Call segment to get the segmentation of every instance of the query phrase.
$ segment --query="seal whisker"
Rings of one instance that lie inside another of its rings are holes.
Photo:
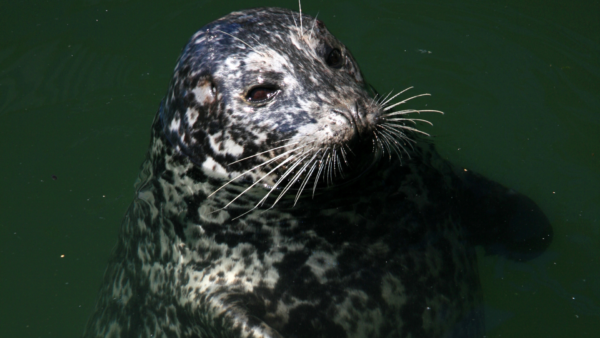
[[[261,167],[282,157],[290,153],[303,148],[303,146],[301,146],[288,151],[281,154],[256,166],[240,174],[226,183],[206,197],[209,198],[222,189],[226,186],[228,185],[238,178],[256,169]]]
[[[387,99],[392,93],[393,91],[393,88],[386,96],[382,98],[380,96],[380,98],[383,103],[384,100],[386,104],[388,102]],[[377,102],[378,105],[384,106],[384,104],[379,104],[381,103]]]
[[[329,151],[327,159],[327,179],[326,184],[327,186],[331,186],[333,181],[333,153],[332,149],[329,149]]]
[[[314,28],[316,24],[319,13],[318,11],[317,14],[316,14],[314,19],[313,22],[310,34],[309,36],[312,38],[314,32]]]
[[[431,135],[423,131],[419,130],[415,128],[410,127],[396,124],[386,123],[384,124],[380,124],[381,126],[385,126],[391,128],[399,128],[412,131],[415,132],[428,136],[430,136]],[[403,131],[397,130],[401,132]]]
[[[300,154],[294,156],[296,157],[301,156],[296,159],[292,165],[288,168],[271,188],[267,194],[257,203],[256,207],[261,206],[269,196],[283,181],[302,161],[302,160],[310,155],[308,151],[304,151]],[[285,193],[289,188],[290,184],[293,180],[287,184],[285,189],[281,192],[279,196],[273,204],[269,209],[275,206],[275,205],[279,200]]]
[[[296,197],[294,202],[294,206],[295,206],[301,194],[309,180],[317,165],[317,162],[316,157],[320,151],[321,150],[318,150],[308,163],[312,163],[311,169],[310,169],[308,173],[305,177],[296,195]]]
[[[430,125],[433,126],[433,122],[432,124],[430,121],[422,119],[404,118],[398,118],[386,119],[388,118],[384,119],[388,122],[401,121],[408,121],[414,124],[416,124],[416,122],[422,122]]]
[[[382,151],[383,153],[384,149],[382,145],[381,146],[381,141],[379,140],[379,136],[378,136],[376,131],[373,131],[374,138],[373,141],[373,147],[372,152],[375,153],[376,151],[376,144],[379,148],[378,149]]]
[[[376,136],[379,147],[379,149],[383,152],[381,153],[385,153],[385,148],[382,140],[379,133],[375,133],[375,137]]]
[[[401,153],[403,152],[398,148],[401,148],[407,155],[410,159],[410,153],[402,145],[392,133],[387,130],[384,129],[380,131],[382,137],[387,136],[388,140],[391,142],[391,146],[395,148],[397,155],[398,153],[399,158],[403,158],[402,157]],[[411,141],[413,140],[410,140],[403,135],[399,138],[403,139],[407,139]]]
[[[291,187],[295,182],[296,176],[296,174],[285,186],[278,196],[274,202],[268,209],[272,209]],[[263,204],[264,202],[268,197],[274,190],[274,189],[278,187],[282,180],[279,180],[263,198],[257,205],[257,206]],[[293,169],[291,170],[287,170],[283,176],[280,178],[282,179],[286,177],[291,173]],[[296,166],[301,163],[303,159],[307,157],[308,155],[304,157],[299,159],[295,162]]]
[[[392,116],[409,114],[414,113],[432,112],[436,113],[445,114],[441,111],[437,110],[424,110],[406,109],[408,110],[395,111],[388,113],[383,114],[383,116],[387,117]]]
[[[390,99],[385,100],[385,102],[381,103],[381,106],[385,106],[387,104],[395,98],[405,92],[413,88],[413,86],[412,86],[403,90],[389,98]],[[388,109],[383,109],[386,110]]]
[[[380,135],[384,141],[388,144],[388,148],[393,150],[395,152],[399,159],[403,158],[402,157],[402,153],[400,149],[398,148],[399,146],[398,141],[392,136],[384,131],[380,131]],[[390,159],[391,157],[391,151],[390,153]]]
[[[294,11],[290,10],[290,14],[292,15],[290,15],[294,23],[295,28],[298,29],[298,26],[296,21],[295,18],[294,13],[295,15]]]
[[[370,106],[374,106],[378,105],[379,95],[377,92],[373,98],[372,98],[370,102]]]
[[[390,160],[391,162],[392,152],[390,148],[389,141],[386,136],[386,135],[381,132],[380,132],[379,136],[380,136],[383,146],[387,149],[388,155],[388,160]],[[385,151],[384,152],[385,154]]]
[[[325,182],[326,186],[329,186],[329,163],[331,158],[330,155],[330,150],[328,147],[327,151],[327,155],[324,162],[323,181]]]
[[[252,36],[250,37],[257,42],[260,46],[265,48],[266,49],[270,48],[269,47],[259,41],[256,37]]]
[[[407,136],[404,132],[396,129],[390,128],[390,127],[390,124],[382,125],[380,126],[385,129],[387,133],[393,136],[396,136],[393,138],[399,141],[403,140],[408,142],[404,144],[408,144],[414,151],[413,143],[416,143],[416,141]],[[399,144],[406,153],[406,149],[399,142]]]
[[[299,178],[304,170],[308,164],[309,164],[312,159],[305,163],[305,164],[293,177],[288,183],[279,195],[270,208],[273,208],[275,205]],[[297,160],[293,167],[290,168],[286,173],[291,171],[307,157],[311,155],[307,153],[306,156],[303,157]],[[310,152],[313,148],[306,152]],[[284,178],[284,176],[281,177]]]
[[[332,148],[332,159],[333,165],[332,169],[333,173],[333,178],[337,177],[336,170],[337,169],[339,169],[339,165],[337,161],[338,160],[337,151],[335,148]]]
[[[274,144],[283,142],[293,139],[293,137],[291,137],[289,138],[282,139],[275,141],[271,142]],[[300,142],[295,142],[291,144],[296,144]]]
[[[345,178],[344,172],[343,169],[342,164],[339,157],[339,153],[336,151],[335,155],[337,164],[337,168],[341,178]]]
[[[269,152],[278,149],[283,148],[300,143],[301,142],[294,142],[296,143],[286,144],[286,145],[273,148],[270,149],[253,155],[228,163],[228,165],[234,164],[240,162]],[[301,148],[300,146],[299,148],[295,148],[297,149]]]
[[[238,41],[242,43],[254,51],[258,54],[264,57],[266,56],[266,55],[260,52],[253,47],[252,46],[241,39],[221,30],[215,29],[215,31],[216,31],[229,36]]]
[[[420,97],[425,96],[429,96],[432,94],[426,93],[417,95],[411,97],[399,102],[386,107],[386,108],[382,109],[385,111],[392,109],[392,108],[404,103],[405,103],[410,100]]]
[[[313,199],[315,193],[319,178],[322,172],[324,165],[324,160],[326,153],[327,155],[327,150],[324,150],[324,152],[319,161],[319,169],[316,176],[313,187]]]
[[[347,148],[350,153],[355,156],[357,155],[352,151],[352,150],[348,144],[344,144],[343,146]]]
[[[348,165],[348,161],[346,155],[347,157],[344,147],[340,147],[340,151],[345,164]]]
[[[241,193],[239,194],[222,208],[218,210],[224,210],[236,200],[265,178],[267,177],[281,167],[286,163],[291,160],[295,158],[297,155],[292,155],[286,159],[269,172],[261,177],[261,178],[257,180],[247,188]],[[255,208],[259,206],[262,201],[262,200],[255,207]]]
[[[299,5],[299,12],[300,30],[300,36],[298,37],[302,38],[304,34],[303,28],[302,17],[301,0],[298,1]]]
[[[414,143],[416,143],[416,141],[407,136],[403,130],[397,128],[393,128],[393,127],[398,125],[388,124],[383,124],[378,126],[378,127],[382,128],[387,131],[388,134],[392,135],[394,139],[406,140],[407,141]]]

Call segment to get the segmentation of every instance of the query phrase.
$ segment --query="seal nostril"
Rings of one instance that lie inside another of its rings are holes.
[[[353,127],[356,134],[360,139],[361,136],[361,131],[357,120],[352,112],[347,110],[333,109],[332,108],[332,112],[336,113],[345,117],[348,121]],[[357,115],[358,118],[358,112],[356,115]]]
[[[333,108],[332,111],[333,112],[342,116],[347,119],[350,124],[355,124],[355,121],[352,115],[352,114],[345,110],[337,109]]]
[[[360,115],[360,110],[359,105],[357,100],[355,103],[355,112],[357,124],[360,123],[362,128],[363,126],[364,128],[364,124],[362,119]]]

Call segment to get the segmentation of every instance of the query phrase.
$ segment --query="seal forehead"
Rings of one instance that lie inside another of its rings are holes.
[[[282,9],[271,8],[235,12],[203,27],[190,39],[178,61],[170,88],[161,112],[165,133],[175,148],[189,156],[198,164],[204,163],[208,157],[225,167],[228,162],[251,154],[248,149],[266,148],[264,141],[290,138],[296,135],[312,136],[324,143],[331,141],[333,136],[340,135],[339,125],[349,122],[331,112],[338,106],[352,107],[357,97],[366,97],[358,68],[344,45],[332,36],[321,22],[308,16],[303,16],[304,26],[299,25],[298,13]],[[249,101],[248,96],[253,88],[265,88],[277,95],[276,99],[259,105]],[[344,62],[348,65],[343,69],[332,69],[325,61],[327,53],[336,48],[344,55]],[[338,123],[338,127],[331,127],[331,121]]]

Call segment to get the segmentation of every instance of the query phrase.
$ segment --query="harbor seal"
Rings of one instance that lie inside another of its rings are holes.
[[[439,156],[418,125],[427,122],[414,114],[436,112],[404,108],[413,99],[404,92],[380,96],[367,84],[349,50],[329,32],[321,21],[286,9],[260,8],[232,13],[201,28],[187,43],[178,61],[168,91],[152,124],[150,147],[136,185],[137,194],[122,223],[118,244],[108,266],[97,304],[85,330],[84,337],[477,337],[483,334],[482,298],[474,245],[482,245],[487,252],[522,261],[539,255],[551,240],[551,227],[542,212],[529,198],[473,173],[457,169]]]

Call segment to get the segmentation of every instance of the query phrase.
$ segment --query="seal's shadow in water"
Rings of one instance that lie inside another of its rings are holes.
[[[85,337],[479,337],[484,333],[481,290],[474,247],[481,244],[486,252],[522,262],[537,256],[550,244],[552,228],[541,210],[528,198],[476,174],[455,168],[437,154],[435,149],[411,123],[423,121],[407,117],[422,110],[396,110],[409,99],[394,103],[391,99],[373,98],[352,55],[318,20],[286,10],[270,8],[235,12],[206,26],[193,36],[179,59],[169,91],[153,123],[151,146],[136,185],[137,195],[124,220],[114,256],[109,263],[97,307],[86,328]]]

